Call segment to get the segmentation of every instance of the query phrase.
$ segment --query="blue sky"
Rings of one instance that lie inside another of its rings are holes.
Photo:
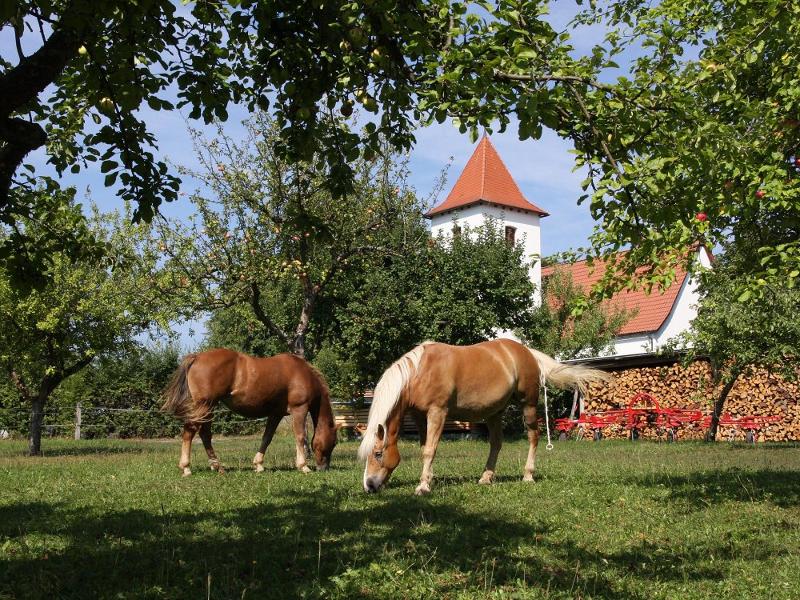
[[[573,155],[569,153],[570,145],[547,130],[540,139],[521,142],[517,139],[516,129],[512,124],[504,135],[494,134],[491,139],[525,196],[551,214],[542,222],[542,250],[545,255],[585,245],[593,225],[587,205],[577,206],[577,199],[582,193],[579,184],[585,175],[572,171]],[[411,182],[422,198],[429,196],[443,168],[450,164],[447,183],[438,201],[442,200],[455,181],[475,147],[466,135],[462,135],[449,123],[422,128],[417,133],[417,143],[410,155]],[[157,154],[179,164],[192,165],[195,161],[184,112],[152,112],[148,109],[142,114],[160,144]],[[103,209],[119,208],[121,203],[112,190],[104,188],[99,170],[93,167],[76,175],[68,174],[63,177],[62,185],[76,185],[82,198],[84,190]],[[550,19],[557,28],[563,28],[576,12],[576,4],[572,0],[555,2]],[[581,54],[602,39],[603,32],[597,28],[588,28],[576,33],[573,40],[576,53]],[[188,348],[197,344],[202,336],[202,324],[195,323],[179,327],[182,344]],[[185,217],[193,210],[185,195],[182,200],[162,206],[162,213],[169,217]],[[236,136],[242,129],[240,121],[247,116],[242,109],[233,108],[225,127],[229,135]],[[15,59],[13,40],[7,30],[0,33],[0,55]],[[44,152],[41,148],[27,158],[43,173],[48,171]],[[192,181],[185,181],[181,191],[192,192]],[[190,327],[196,331],[193,337],[188,334]]]

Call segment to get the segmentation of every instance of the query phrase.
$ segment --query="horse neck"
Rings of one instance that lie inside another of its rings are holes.
[[[317,402],[314,402],[311,407],[311,415],[315,428],[320,427],[331,429],[335,427],[333,412],[328,393],[324,391],[320,396]]]
[[[386,440],[384,445],[397,444],[398,439],[402,428],[403,421],[405,414],[405,405],[401,400],[391,412],[386,421]]]

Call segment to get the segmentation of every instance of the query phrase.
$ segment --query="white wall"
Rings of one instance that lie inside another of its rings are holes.
[[[613,351],[603,353],[603,356],[618,356],[640,354],[653,352],[655,349],[654,336],[651,334],[635,334],[637,335],[618,336],[613,342]]]
[[[529,212],[483,203],[469,206],[432,217],[431,222],[431,234],[435,237],[441,234],[445,238],[451,238],[453,226],[458,224],[464,231],[467,227],[474,229],[483,225],[487,218],[494,218],[500,227],[511,226],[516,228],[516,241],[523,244],[523,259],[530,264],[529,273],[530,278],[536,287],[534,301],[538,305],[541,300],[540,288],[541,284],[541,247],[540,216]]]

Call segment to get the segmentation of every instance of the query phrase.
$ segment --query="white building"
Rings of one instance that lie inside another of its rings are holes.
[[[484,135],[445,201],[432,209],[426,215],[431,221],[431,232],[434,237],[458,235],[469,228],[479,227],[488,219],[493,219],[503,228],[507,241],[523,243],[525,259],[531,262],[530,276],[538,291],[541,286],[541,244],[540,221],[549,214],[527,200],[523,195],[488,137]]]
[[[541,278],[558,269],[567,269],[575,283],[587,289],[603,275],[603,266],[596,263],[592,272],[584,262],[545,268],[543,273],[539,259],[541,252],[541,220],[549,214],[526,199],[521,192],[488,137],[484,135],[445,201],[435,207],[426,215],[431,221],[431,235],[448,237],[481,225],[489,218],[494,219],[504,230],[508,241],[523,242],[525,257],[531,261],[530,276],[537,289],[534,302],[540,302]],[[631,312],[633,316],[619,331],[614,341],[611,356],[651,355],[671,338],[688,329],[696,313],[696,306],[699,299],[696,282],[683,271],[676,273],[676,281],[663,293],[647,294],[643,291],[624,291],[616,295],[609,301]],[[698,248],[697,257],[703,267],[711,267],[710,256],[704,248]]]

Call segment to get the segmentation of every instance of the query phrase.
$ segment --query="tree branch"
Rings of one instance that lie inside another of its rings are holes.
[[[257,319],[263,324],[275,335],[281,339],[288,347],[289,343],[289,336],[273,321],[266,314],[260,304],[260,298],[261,294],[259,286],[255,282],[251,282],[251,306]]]
[[[78,372],[91,363],[94,357],[92,356],[85,356],[68,367],[61,370],[59,374],[60,376],[59,383],[63,381]]]
[[[28,57],[22,57],[17,65],[0,76],[0,140],[5,144],[0,154],[0,210],[8,203],[8,196],[13,174],[30,151],[43,145],[46,141],[46,134],[40,126],[12,116],[37,98],[39,94],[59,76],[68,63],[76,54],[86,31],[55,26],[54,31],[38,50]],[[88,24],[92,21],[77,14],[74,4],[70,3],[65,10],[61,22]]]
[[[45,130],[37,124],[26,121],[20,118],[0,118],[0,139],[5,143],[0,150],[0,214],[8,204],[8,194],[13,176],[26,155],[33,150],[45,144],[47,140],[47,136]]]
[[[13,369],[9,369],[9,375],[16,388],[25,399],[29,399],[31,395],[28,388],[25,384],[20,375]]]
[[[604,153],[609,162],[617,174],[622,177],[624,174],[618,163],[612,154],[605,140],[596,127],[593,119],[585,103],[580,95],[571,84],[567,84],[569,89],[578,104],[592,131],[595,137],[599,142]],[[632,197],[627,187],[622,187],[628,199],[628,206],[636,221],[637,225],[642,225]]]

